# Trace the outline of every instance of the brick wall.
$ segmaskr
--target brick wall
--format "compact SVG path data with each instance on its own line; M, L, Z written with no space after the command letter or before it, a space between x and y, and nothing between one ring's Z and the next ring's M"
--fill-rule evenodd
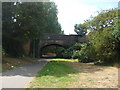
M30 41L29 41L23 44L24 53L25 52L27 54L29 54L30 50Z

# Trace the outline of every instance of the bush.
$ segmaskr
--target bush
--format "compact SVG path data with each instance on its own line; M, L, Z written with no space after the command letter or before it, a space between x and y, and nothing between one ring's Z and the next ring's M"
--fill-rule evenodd
M79 59L80 62L93 62L95 60L96 54L95 49L92 45L92 43L86 43L82 44L80 43L76 43L76 44L67 49L62 53L64 58L68 58Z
M120 43L119 36L120 38L119 34L115 39L115 35L114 38L112 35L114 31L104 30L102 31L97 31L89 34L88 37L90 42L88 43L83 44L77 43L63 52L63 55L66 59L67 58L79 59L79 61L84 62L93 62L108 63L113 63L118 62L118 61L120 57L119 52L120 54L120 46L119 48Z
M66 48L62 54L64 58L77 58L78 56L77 54L76 57L74 53L80 50L84 45L84 44L77 43L75 44L67 49Z
M91 44L80 44L84 47L81 48L81 50L75 51L73 55L73 58L78 58L80 62L93 62L95 55L95 51Z
M63 57L68 59L72 58L73 52L74 51L70 48L69 48L65 50L62 54Z
M77 59L80 58L81 55L80 50L76 50L78 51L74 51L72 57L73 59Z

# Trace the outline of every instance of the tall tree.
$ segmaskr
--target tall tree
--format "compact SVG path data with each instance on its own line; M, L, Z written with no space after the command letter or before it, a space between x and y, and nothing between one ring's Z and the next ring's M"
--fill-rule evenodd
M5 39L8 41L12 41L15 42L14 40L21 43L22 44L27 42L30 41L32 42L33 51L35 50L35 46L37 47L39 39L43 34L44 33L54 33L58 34L61 33L61 27L59 23L58 24L57 12L57 8L55 4L56 3L50 2L17 2L12 2L8 3L3 3L3 9L2 7L3 15L3 37L4 47L5 45L7 49L8 42L4 42L5 38L5 37L9 37ZM13 47L10 46L12 45L9 45L10 47L8 51L8 53L12 51ZM8 39L12 38L11 39L11 40ZM17 52L17 49L16 50Z
M119 45L120 43L120 32L118 28L119 24L118 19L118 10L116 9L113 9L109 10L104 10L95 17L94 16L93 20L89 21L90 25L89 26L89 30L93 30L92 31L89 35L88 33L88 37L90 41L91 43L92 41L93 47L95 47L95 51L97 52L97 56L96 57L103 60L103 61L112 62L116 61L118 59L120 51Z

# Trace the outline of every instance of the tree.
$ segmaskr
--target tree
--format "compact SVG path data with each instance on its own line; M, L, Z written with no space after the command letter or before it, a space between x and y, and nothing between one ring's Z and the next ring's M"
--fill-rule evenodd
M78 34L80 29L81 31L85 29L86 31L87 29L91 31L87 36L89 40L89 44L84 48L81 48L81 50L76 52L75 55L77 55L78 58L79 56L83 58L88 57L86 58L92 59L96 61L100 61L99 60L102 62L113 63L118 61L120 57L119 52L120 54L120 46L119 48L120 42L120 31L118 27L120 26L120 22L118 18L119 16L118 17L119 13L119 10L115 8L116 9L106 10L102 10L97 16L93 17L91 18L93 19L86 20L83 24L77 25L76 26L76 27L78 31ZM84 26L87 28L82 28L82 26ZM94 55L94 57L91 56Z
M5 51L5 52L10 54L8 55L14 56L18 56L23 53L22 51L21 44L17 38L15 38L15 33L17 29L15 27L16 23L15 25L15 21L16 9L15 10L16 6L15 7L14 2L7 2L9 3L3 2L2 5L2 47ZM18 47L20 48L17 48Z
M61 33L61 27L59 23L58 24L57 11L57 6L52 2L18 2L8 2L10 3L5 2L4 1L2 10L3 12L3 43L4 41L3 48L9 53L13 52L15 54L17 54L11 49L15 48L10 46L14 46L14 44L12 45L9 44L10 48L8 50L8 43L10 43L10 41L14 43L14 42L18 43L18 41L21 48L23 44L30 41L31 43L31 52L34 53L36 52L39 41L40 38L42 37L43 33L53 33L57 34ZM16 51L17 53L17 49L15 49ZM19 51L18 52L19 54ZM14 56L13 54L12 55Z
M104 10L95 17L94 18L94 19L90 21L90 25L89 29L93 31L92 32L88 34L89 41L92 42L93 46L94 48L95 46L95 51L97 52L96 57L97 60L100 60L104 62L114 62L118 60L119 55L118 53L120 53L120 52L119 52L120 48L118 47L120 43L120 40L117 38L120 38L120 34L119 34L120 32L118 28L116 27L119 25L117 21L118 15L118 11L115 9L110 10L104 11Z
M61 32L61 26L59 22L58 21L57 12L58 14L57 7L55 4L56 3L50 2L46 2L45 4L44 2L44 7L45 5L44 10L46 14L45 13L46 17L45 17L47 21L46 24L46 28L44 29L47 29L43 32L48 33L60 34Z
M81 24L77 25L79 24L75 24L74 29L75 27L74 31L79 35L83 35L82 36L86 34L88 32L84 31L86 30L86 27L83 25Z

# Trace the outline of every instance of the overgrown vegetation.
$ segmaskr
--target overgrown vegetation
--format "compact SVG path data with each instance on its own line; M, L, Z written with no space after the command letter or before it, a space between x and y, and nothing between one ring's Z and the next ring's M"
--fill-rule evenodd
M88 43L80 44L78 43L69 48L63 53L63 57L68 58L78 58L80 61L85 62L92 62L90 61L105 63L118 63L119 60L120 62L120 46L119 48L120 42L120 32L119 28L120 22L118 18L119 12L117 9L114 9L110 10L104 10L100 12L97 16L90 19L91 20L87 20L82 24L76 26L79 28L80 28L79 31L81 30L81 27L88 27L86 28L82 28L82 29L85 33L88 29L90 32L91 33L87 34L87 37L89 41ZM77 45L77 49L76 47Z

